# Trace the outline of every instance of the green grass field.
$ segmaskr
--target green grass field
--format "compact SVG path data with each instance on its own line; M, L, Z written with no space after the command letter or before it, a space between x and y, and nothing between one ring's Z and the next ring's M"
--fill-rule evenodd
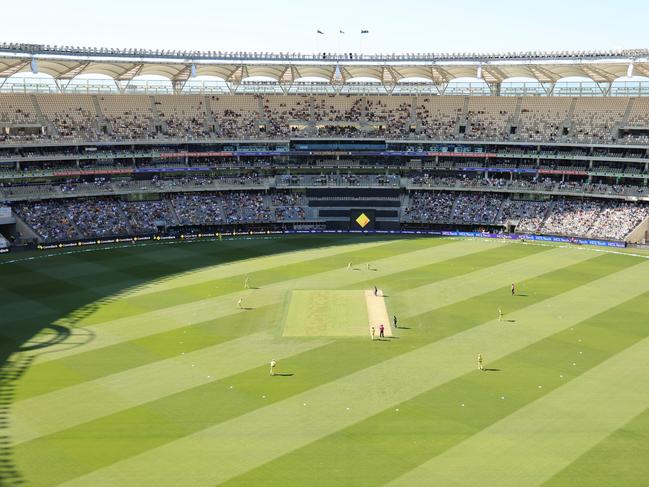
M376 238L335 235L149 245L66 253L10 255L0 258L0 329L2 369L0 377L0 485L61 486L380 486L647 486L649 473L649 266L648 256L500 241L415 238ZM363 290L383 289L388 313L398 316L400 327L385 341L370 341ZM267 365L274 358L282 375L269 377ZM486 371L477 370L477 353L484 355ZM511 282L517 283L518 296L510 296ZM243 289L247 275L251 289Z

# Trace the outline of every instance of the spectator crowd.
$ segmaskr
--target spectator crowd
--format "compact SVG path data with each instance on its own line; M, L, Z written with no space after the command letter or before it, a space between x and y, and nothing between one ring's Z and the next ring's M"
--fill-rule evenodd
M147 201L128 201L115 196L47 199L13 204L14 211L45 241L60 241L99 237L150 234L155 234L161 226L239 225L264 223L313 221L316 214L310 207L304 192L279 191L270 193L246 191L213 192L209 191L169 193L157 200ZM405 223L475 226L488 226L514 229L518 232L622 240L649 215L649 205L605 199L560 197L540 201L516 199L503 194L462 191L414 191L403 197L400 220Z

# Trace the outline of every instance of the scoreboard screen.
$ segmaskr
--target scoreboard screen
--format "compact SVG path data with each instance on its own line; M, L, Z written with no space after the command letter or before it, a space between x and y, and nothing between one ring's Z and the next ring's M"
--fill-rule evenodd
M369 210L352 209L350 212L350 230L375 230L375 210Z

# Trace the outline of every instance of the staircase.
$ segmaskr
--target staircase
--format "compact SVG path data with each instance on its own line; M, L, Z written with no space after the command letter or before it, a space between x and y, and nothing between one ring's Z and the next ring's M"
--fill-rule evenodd
M409 193L405 193L402 198L400 210L401 213L403 213L404 209L409 207L410 205L410 195ZM402 216L401 214L400 217Z
M217 123L215 119L214 119L209 96L205 94L204 99L204 115L205 113L204 119L205 131L211 134L219 132L219 128Z
M307 127L305 131L307 135L316 135L316 118L315 114L314 101L315 101L313 96L309 96L308 98L309 114L309 118L307 122Z
M421 126L418 119L417 114L417 105L418 101L416 96L411 96L411 106L409 123L412 127L413 124L416 128L415 131L416 135L421 133Z
M449 217L449 221L451 222L455 221L454 219L455 215L456 207L459 200L458 196L459 198L460 193L456 194L455 193L453 198L454 198L452 206L450 212Z
M43 113L36 97L34 94L30 95L30 99L37 117L38 122L43 126L47 128L47 133L55 137L60 137L60 133L57 127L48 119L47 119Z
M556 201L552 200L548 206L548 207L539 225L536 229L535 231L540 232L544 226L546 221L553 212Z
M131 224L131 219L119 204L117 205L116 206L116 211L119 215L119 218L126 223L126 225L129 235L134 235L135 233Z
M106 119L104 115L97 95L93 95L92 98L93 105L95 109L97 119L98 127L101 132L105 131L108 135L112 134L112 128Z
M20 239L35 239L41 242L45 239L39 234L19 215L15 211L12 213L16 220L16 230L18 234Z
M169 133L169 128L165 121L164 123L160 116L157 106L156 101L154 96L150 95L149 97L150 107L153 122L153 131L155 134L160 133Z
M632 113L636 98L629 98L623 117L620 123L614 126L611 134L616 140L619 135L618 131L623 127L627 126L630 115Z
M504 210L506 200L504 198L502 201L501 199L499 206L498 211L495 217L491 223L493 224L497 224L500 220L502 214Z
M67 209L66 210L66 215L67 217L69 222L74 229L77 234L78 239L79 238L89 238L93 236L91 235L85 235L79 227L75 221L71 212Z
M359 123L360 124L359 129L362 135L367 135L370 131L369 127L368 114L369 110L368 103L368 99L366 95L361 100Z
M172 222L166 222L169 224L175 225L179 225L181 224L180 219L177 214L174 206L171 199L167 199L166 202L167 206L172 217L174 221Z
M570 130L572 126L572 119L576 106L577 100L579 100L575 97L576 98L572 98L571 104L565 119L563 123L563 128Z
M507 128L507 134L508 136L511 132L512 127L518 127L520 121L520 117L522 108L522 97L518 97L514 111L509 121Z
M467 122L468 122L467 118L469 109L469 100L470 100L469 96L465 96L464 101L462 113L459 118L456 125L455 131L455 135L458 136L460 135L460 130L461 126L464 126L466 131Z

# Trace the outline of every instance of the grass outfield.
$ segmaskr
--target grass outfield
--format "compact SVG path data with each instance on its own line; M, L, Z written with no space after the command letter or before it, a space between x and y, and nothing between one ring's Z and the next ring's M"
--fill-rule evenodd
M63 486L376 486L647 486L649 465L649 256L503 241L417 238L375 238L333 235L119 247L109 250L2 256L0 263L0 359L0 485ZM399 326L386 341L370 341L364 291L376 286L383 291L388 314L398 316ZM269 359L276 359L281 376L268 376ZM476 354L483 354L487 371L477 371ZM517 283L518 296L510 296L510 282Z

